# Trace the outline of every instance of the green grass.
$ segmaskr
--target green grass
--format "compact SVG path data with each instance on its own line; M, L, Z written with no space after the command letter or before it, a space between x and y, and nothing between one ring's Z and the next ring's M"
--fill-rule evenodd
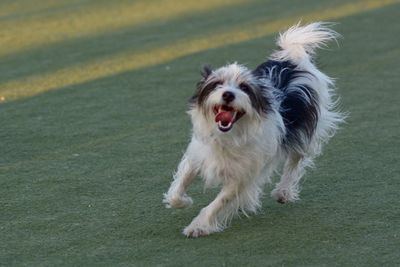
M186 101L193 91L203 62L218 66L236 60L254 68L274 47L275 34L227 45L176 58L163 63L119 72L93 80L62 86L46 92L8 97L0 105L0 265L5 266L113 266L117 265L154 266L394 266L400 265L400 202L399 198L400 100L400 44L399 3L336 19L336 30L344 36L339 46L319 52L318 62L325 72L336 78L343 109L350 113L347 122L324 150L324 154L316 162L317 168L308 172L302 184L302 201L280 206L269 197L271 186L266 187L261 213L250 218L236 218L225 232L198 239L186 239L180 231L216 194L216 189L204 191L199 179L189 191L195 202L191 209L179 210L165 209L161 202L163 192L168 188L172 174L190 138L190 121L185 113ZM61 42L32 46L16 52L13 47L0 46L0 97L3 84L14 82L25 83L29 90L30 77L44 77L62 69L77 68L93 61L105 59L121 53L135 53L177 43L183 39L226 31L244 24L268 19L272 21L315 10L333 8L349 1L264 1L260 0L169 18L73 38L66 38ZM104 5L107 1L42 1L36 6L26 5L29 1L4 1L1 6L11 5L7 14L0 13L0 23L18 23L33 17L45 19L55 12L60 18L83 6L89 9ZM119 0L107 5L127 4L125 0Z

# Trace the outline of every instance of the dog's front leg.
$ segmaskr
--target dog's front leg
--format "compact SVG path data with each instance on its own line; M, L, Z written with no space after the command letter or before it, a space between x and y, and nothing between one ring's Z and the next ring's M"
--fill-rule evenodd
M193 202L191 198L186 195L186 191L189 185L191 184L197 173L193 165L188 158L186 154L185 154L182 159L174 176L174 178L167 193L164 193L164 197L163 202L167 208L175 207L173 208L182 208L189 207Z
M233 183L231 184L224 185L221 191L213 201L209 205L202 209L196 218L194 218L190 225L184 229L183 234L189 237L196 237L208 235L214 232L218 232L223 230L228 222L231 218L237 211L238 207L235 200L237 200L239 192L239 186Z

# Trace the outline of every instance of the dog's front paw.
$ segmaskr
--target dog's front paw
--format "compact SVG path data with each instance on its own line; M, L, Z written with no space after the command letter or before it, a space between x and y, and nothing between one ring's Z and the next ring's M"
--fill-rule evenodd
M271 192L271 196L279 203L283 204L289 202L294 202L298 200L299 200L299 198L297 190L293 190L289 188L276 188Z
M183 196L179 195L172 195L164 194L163 204L164 203L167 209L168 208L185 208L190 207L193 203L193 202L192 198L191 198L185 194Z
M206 236L212 233L221 231L224 229L221 227L217 227L217 224L214 226L210 224L208 219L201 214L195 218L191 223L189 226L188 226L183 230L183 234L190 238L195 238L203 236Z
M183 230L183 234L190 238L195 238L203 236L206 236L210 234L210 233L207 228L208 227L197 226L193 226L189 225Z

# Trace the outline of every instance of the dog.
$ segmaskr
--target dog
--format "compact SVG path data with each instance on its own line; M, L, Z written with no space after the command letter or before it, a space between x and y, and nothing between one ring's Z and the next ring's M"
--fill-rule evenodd
M337 108L338 103L335 93L334 81L319 70L313 62L316 49L327 45L329 41L336 40L339 34L330 28L331 24L323 22L316 22L303 26L299 23L278 36L277 42L278 50L272 53L269 59L252 71L246 67L237 63L230 64L214 70L207 66L203 67L202 77L190 102L189 114L193 125L192 138L174 176L169 189L164 195L163 202L168 208L185 208L191 206L193 201L186 193L188 187L197 175L202 176L206 187L222 185L221 190L213 201L203 209L182 232L188 237L205 236L225 229L235 214L241 213L247 216L260 210L263 187L274 173L281 173L281 178L270 195L280 203L299 201L299 182L307 167L313 165L314 158L321 153L321 148L335 133L344 116Z

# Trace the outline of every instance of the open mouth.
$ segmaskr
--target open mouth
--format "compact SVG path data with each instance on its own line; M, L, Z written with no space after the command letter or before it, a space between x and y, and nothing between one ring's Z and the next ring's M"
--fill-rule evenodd
M218 125L219 130L223 132L228 132L232 128L234 123L240 119L244 114L245 112L236 109L230 106L224 105L216 105L213 110L215 115L215 121Z

